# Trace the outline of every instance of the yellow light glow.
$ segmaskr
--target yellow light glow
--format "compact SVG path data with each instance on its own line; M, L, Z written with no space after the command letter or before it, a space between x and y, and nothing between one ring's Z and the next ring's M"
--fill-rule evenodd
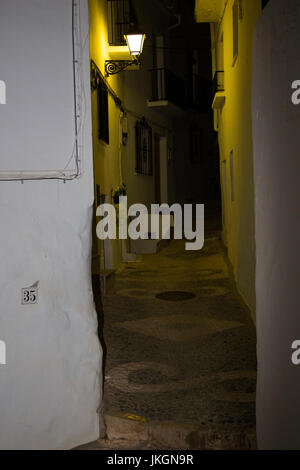
M136 33L132 34L128 33L130 34L125 35L125 37L131 55L135 56L139 56L142 52L145 38L145 34L140 33Z

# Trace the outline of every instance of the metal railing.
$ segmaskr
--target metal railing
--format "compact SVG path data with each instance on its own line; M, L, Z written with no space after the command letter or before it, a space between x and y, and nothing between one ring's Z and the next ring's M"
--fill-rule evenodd
M179 77L168 69L164 68L158 68L150 70L152 77L152 95L149 101L157 101L164 100L172 102L180 107L184 107L186 102L186 89L184 80Z
M216 71L214 75L213 82L212 81L213 97L214 97L217 92L223 92L225 91L224 84L224 71Z

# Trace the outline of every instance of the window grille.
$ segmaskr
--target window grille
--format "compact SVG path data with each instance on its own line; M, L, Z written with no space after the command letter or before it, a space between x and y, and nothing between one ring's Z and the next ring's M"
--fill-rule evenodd
M217 92L223 92L225 91L224 84L224 71L222 70L217 70L214 75L213 82L212 81L213 94L213 98Z
M137 122L135 127L136 133L136 172L139 174L151 176L153 175L152 140L152 128L148 124L144 117L142 120Z
M108 14L109 36L109 45L126 45L126 41L124 38L124 34L128 33L131 21L131 11L130 0L108 0Z

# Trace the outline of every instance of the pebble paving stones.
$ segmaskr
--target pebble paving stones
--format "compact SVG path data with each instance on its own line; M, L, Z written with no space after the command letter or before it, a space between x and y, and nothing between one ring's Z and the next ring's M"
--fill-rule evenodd
M127 264L116 277L114 288L103 298L104 318L104 337L107 348L105 390L105 413L130 413L155 422L161 421L195 425L201 430L237 429L255 429L256 346L255 329L248 310L236 292L220 240L216 236L206 240L203 249L197 253L184 251L184 241L173 241L158 253L154 255L144 255L135 262Z

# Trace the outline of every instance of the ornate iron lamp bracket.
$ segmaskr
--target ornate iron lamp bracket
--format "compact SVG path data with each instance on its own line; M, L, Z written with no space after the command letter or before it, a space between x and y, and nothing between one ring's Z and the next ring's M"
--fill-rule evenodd
M114 60L106 60L105 63L105 70L106 76L113 75L114 75L122 71L131 66L135 65L135 66L139 65L139 61L136 59L132 60L127 60L129 61L121 60L120 61Z

